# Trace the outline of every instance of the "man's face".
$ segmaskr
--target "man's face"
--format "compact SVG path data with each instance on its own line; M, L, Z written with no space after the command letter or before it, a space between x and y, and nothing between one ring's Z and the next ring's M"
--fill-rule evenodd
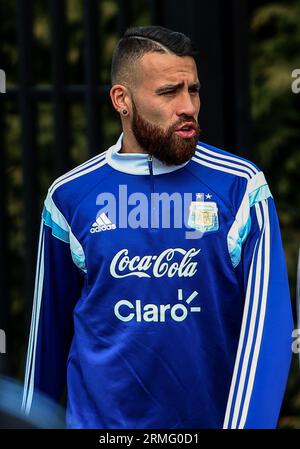
M179 57L174 55L155 53L147 53L138 64L136 89L132 92L132 119L131 126L135 139L144 151L151 154L168 165L173 164L178 165L184 163L193 156L200 131L197 121L200 108L199 83L195 61L190 57Z

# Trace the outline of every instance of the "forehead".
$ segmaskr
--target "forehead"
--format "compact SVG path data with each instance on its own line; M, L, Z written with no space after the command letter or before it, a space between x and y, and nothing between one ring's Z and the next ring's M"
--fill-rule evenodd
M192 57L188 56L180 57L172 54L152 53L148 53L143 56L139 62L137 70L138 70L139 79L142 84L153 85L157 86L166 83L177 83L186 80L189 82L196 82L198 79L196 63Z

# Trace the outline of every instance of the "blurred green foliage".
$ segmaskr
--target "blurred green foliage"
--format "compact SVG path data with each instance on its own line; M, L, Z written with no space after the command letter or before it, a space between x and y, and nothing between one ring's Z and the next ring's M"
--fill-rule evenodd
M25 324L26 317L24 280L25 252L23 181L21 133L21 121L18 96L6 96L2 102L4 122L3 158L5 162L5 173L7 180L7 210L9 225L8 233L9 257L10 261L8 273L10 308L10 323L7 332L7 345L10 356L10 373L22 380L24 373L24 359L27 347ZM60 174L55 172L54 149L55 144L54 127L54 108L52 102L42 101L36 103L36 139L38 171L38 191L40 211L48 188L55 178ZM52 43L53 39L51 27L50 3L42 0L33 0L33 52L31 56L33 61L32 86L52 85L53 80L52 55ZM66 84L81 85L85 83L84 62L84 37L83 8L84 4L82 0L66 0L66 24L65 35L67 52L66 56L68 69L66 75ZM1 55L0 67L6 70L7 91L18 86L20 65L18 49L19 45L18 26L19 17L18 2L2 0L1 5L0 31ZM112 52L118 38L117 32L119 16L118 0L100 0L98 16L99 30L99 85L110 84L110 67ZM70 101L69 105L71 141L69 150L71 161L70 168L80 164L89 158L87 140L86 106L84 97L80 100ZM99 153L105 150L117 139L121 130L118 118L110 104L110 100L108 96L100 106L103 134ZM131 3L131 13L134 18L132 25L149 23L149 13L146 0Z
M278 210L287 260L293 303L295 307L296 264L300 238L300 195L299 182L300 160L300 94L294 94L291 89L292 80L291 73L296 68L300 68L300 3L296 0L274 2L255 9L250 18L250 54L252 114L254 130L254 149L250 158L264 170L274 196ZM18 103L14 98L4 102L5 124L4 144L8 185L7 199L10 228L8 238L11 262L9 270L11 328L10 351L13 355L11 371L16 377L23 378L23 366L27 343L24 337L24 329L20 324L25 317L24 293L22 271L25 263L22 182L21 130ZM44 101L37 106L37 133L39 198L41 207L47 188L56 176L53 158L54 137L53 126L53 105ZM34 85L52 84L51 59L51 33L49 3L42 0L35 0L33 29L34 43ZM66 28L68 72L66 76L68 84L84 84L83 0L67 0L67 24ZM7 76L7 88L17 85L19 64L17 25L17 2L2 0L0 36L1 48L1 68L5 68ZM109 84L110 60L117 38L118 4L117 0L103 0L99 3L100 45L100 61L99 84ZM86 135L85 105L80 102L75 102L70 105L71 129L71 152L72 167L88 159ZM282 410L279 426L300 428L300 391L298 362L295 357ZM99 153L114 142L120 131L119 121L108 100L102 106L102 112L104 136ZM133 25L147 25L150 20L147 0L131 2Z
M300 68L300 3L296 0L269 3L255 10L251 19L251 92L252 115L255 135L254 159L265 173L272 191L278 211L282 232L282 236L287 260L294 313L296 321L296 278L297 260L300 243L300 190L299 186L300 160L300 94L292 93L292 71ZM300 398L299 363L295 355L293 362L281 415L279 426L286 428L300 428Z

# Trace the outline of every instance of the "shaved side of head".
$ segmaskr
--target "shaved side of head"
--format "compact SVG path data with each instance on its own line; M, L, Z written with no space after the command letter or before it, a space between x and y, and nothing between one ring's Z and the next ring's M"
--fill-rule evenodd
M138 62L145 54L153 52L169 54L174 54L178 56L190 56L195 57L196 51L188 37L181 33L172 31L159 26L147 26L143 27L134 27L128 29L118 43L115 49L112 60L111 77L112 85L121 84L131 89L138 83Z

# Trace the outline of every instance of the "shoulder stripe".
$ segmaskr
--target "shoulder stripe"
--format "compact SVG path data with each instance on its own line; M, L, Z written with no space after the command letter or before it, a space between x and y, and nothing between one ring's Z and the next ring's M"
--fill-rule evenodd
M104 158L100 159L97 163L90 166L82 170L74 171L73 174L68 175L67 177L63 177L63 179L59 180L49 188L49 194L53 196L53 194L57 188L64 184L93 171L98 169L107 164L107 161L105 156Z
M57 223L53 218L50 211L45 207L44 207L42 216L45 224L47 226L50 228L53 236L66 243L70 243L69 236L69 231L64 229L58 224Z
M216 158L209 156L206 155L196 151L195 155L200 158L205 160L210 161L214 163L219 164L222 166L226 166L248 173L250 178L255 175L254 174L253 171L252 171L248 168L246 166L242 166L239 164L234 163L223 160L217 160Z
M242 166L245 166L249 168L253 174L259 173L259 171L255 166L255 165L250 162L236 156L224 155L206 148L198 144L197 147L200 151L208 154L218 159L223 159L228 161L232 161Z
M239 263L241 258L243 244L247 237L250 231L251 225L250 209L260 202L267 199L272 196L269 188L266 182L263 172L259 172L252 178L248 182L247 188L231 227L228 232L227 237L227 244L233 267L235 268Z
M249 196L247 188L235 218L228 232L227 237L227 244L228 250L231 260L233 266L235 269L240 262L242 251L243 244L247 237L250 231L251 226L251 222L249 200Z
M62 181L67 180L74 174L79 173L90 167L91 167L100 162L106 159L106 151L96 156L88 161L87 161L83 163L56 179L52 184L49 189L49 193L53 193L56 188L58 183Z
M249 174L242 171L233 170L233 169L225 167L226 166L216 165L218 164L208 162L201 158L195 157L195 156L191 159L195 162L196 162L201 165L206 166L213 169L227 173L228 173L241 177L248 179L250 179L250 175Z
M85 256L84 251L80 243L72 231L70 226L65 217L57 207L52 196L48 194L45 200L44 207L42 215L43 220L46 226L50 227L52 235L62 241L70 245L70 248L73 261L77 267L86 273Z

